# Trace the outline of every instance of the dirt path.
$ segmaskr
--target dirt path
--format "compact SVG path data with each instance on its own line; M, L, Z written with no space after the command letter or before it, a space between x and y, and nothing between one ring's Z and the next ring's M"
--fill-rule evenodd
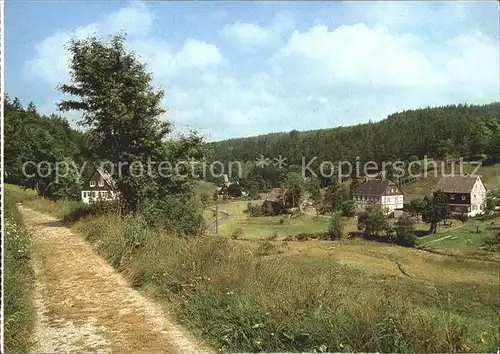
M155 303L130 287L124 279L80 237L64 226L55 218L21 207L27 227L32 236L33 248L33 263L36 277L35 284L36 319L33 351L38 352L108 352L131 353L143 352L156 353L199 353L207 350L188 339L178 326L170 321L168 315Z

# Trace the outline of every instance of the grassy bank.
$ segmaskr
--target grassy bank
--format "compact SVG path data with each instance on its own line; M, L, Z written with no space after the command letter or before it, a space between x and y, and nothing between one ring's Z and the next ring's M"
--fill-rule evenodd
M28 352L30 345L30 336L34 322L33 290L34 276L30 263L31 255L31 248L29 236L24 228L22 218L16 206L16 196L12 196L9 192L5 192L5 207L4 266L4 344L6 352Z
M442 282L424 281L408 277L369 273L327 258L301 255L281 256L268 252L253 252L242 244L223 237L209 237L187 240L168 233L148 229L140 218L107 215L82 219L73 225L74 229L83 236L114 266L128 277L133 285L151 293L159 299L169 303L179 321L218 350L237 352L280 351L381 352L495 352L500 344L498 335L499 293L498 282ZM30 207L56 215L59 203L26 201ZM436 273L440 267L473 270L466 261L436 264ZM391 254L399 249L391 246ZM415 251L401 248L406 252Z

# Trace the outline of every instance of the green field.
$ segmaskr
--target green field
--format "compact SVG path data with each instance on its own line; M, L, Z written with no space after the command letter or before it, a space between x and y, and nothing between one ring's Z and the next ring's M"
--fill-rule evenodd
M484 221L477 219L472 219L464 223L459 223L457 227L449 229L442 227L438 230L438 234L426 236L419 239L419 243L430 249L433 249L461 255L470 255L496 259L500 261L500 254L493 252L489 252L482 249L486 239L492 236L500 231L500 217L492 220Z
M242 235L238 238L249 239L264 239L276 234L278 239L282 239L288 236L292 236L303 233L312 234L328 231L329 217L323 216L313 216L305 215L297 217L288 217L288 215L274 216L251 217L243 211L247 210L248 201L233 201L219 206L219 211L227 213L229 216L227 220L221 220L218 230L218 233L223 236L231 236L235 229L241 229ZM214 224L215 218L213 208L209 208L204 215L210 232L212 233L216 230ZM345 232L355 231L356 227L356 223L354 218L345 218ZM263 201L253 201L252 204L259 204Z

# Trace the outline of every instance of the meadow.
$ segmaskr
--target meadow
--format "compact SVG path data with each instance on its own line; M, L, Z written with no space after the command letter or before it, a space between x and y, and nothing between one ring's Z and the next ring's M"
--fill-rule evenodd
M249 240L233 240L223 234L191 239L149 229L139 217L119 217L115 215L91 216L72 224L73 229L93 245L96 250L129 279L132 285L154 296L172 310L179 322L220 351L243 352L275 351L360 352L494 352L500 345L498 332L499 266L498 262L439 255L421 250L357 239L338 241L311 240L306 242L261 240L257 233L252 234L253 224L240 226L249 229ZM24 201L25 206L56 214L63 203L32 199ZM221 225L221 230L229 232L238 223ZM266 236L277 226L272 226L262 235Z

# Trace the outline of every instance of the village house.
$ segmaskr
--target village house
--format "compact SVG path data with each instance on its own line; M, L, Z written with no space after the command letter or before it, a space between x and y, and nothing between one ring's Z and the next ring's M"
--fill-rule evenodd
M243 197L247 196L247 194L240 186L238 181L234 182L230 182L227 174L223 174L222 176L223 178L223 182L221 186L216 188L219 195L223 195L227 196L231 198Z
M105 171L101 169L97 168L88 180L84 185L81 192L82 201L87 204L99 200L108 201L117 199L118 193L115 182L111 175Z
M487 190L480 176L476 175L468 175L464 176L456 175L441 177L433 191L441 190L448 195L449 198L452 215L468 215L469 217L474 216L483 212L485 208Z
M390 180L386 179L374 179L366 182L357 187L357 188L353 193L353 197L357 212L364 211L368 205L378 205L382 207L385 212L389 214L394 212L396 210L400 210L403 208L404 200L404 194L396 184Z

